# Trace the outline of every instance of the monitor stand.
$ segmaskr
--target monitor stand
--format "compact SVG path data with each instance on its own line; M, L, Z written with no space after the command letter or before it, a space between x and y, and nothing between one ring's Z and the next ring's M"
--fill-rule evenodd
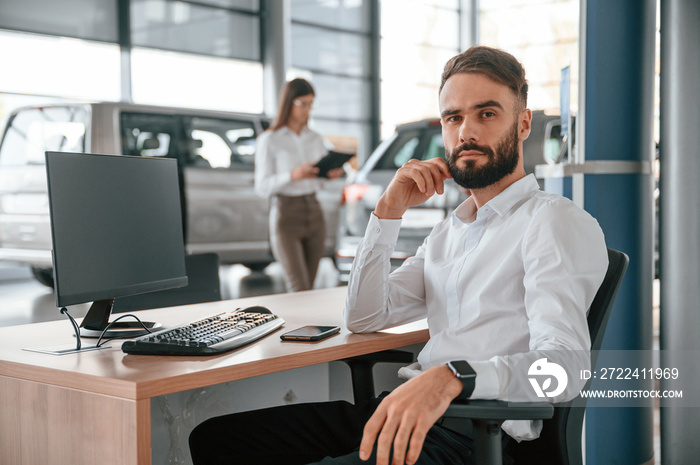
M83 320L80 326L80 336L85 337L96 338L100 337L105 329L108 325L114 302L114 298L104 300L94 301ZM120 321L110 325L110 327L104 334L104 339L117 338L132 338L147 334L149 332L137 321ZM149 330L154 331L164 328L159 322L142 322Z

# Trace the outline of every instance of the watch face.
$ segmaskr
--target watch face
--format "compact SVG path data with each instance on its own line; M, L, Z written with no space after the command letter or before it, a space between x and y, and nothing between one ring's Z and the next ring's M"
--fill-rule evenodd
M455 361L449 362L452 366L457 372L457 376L461 378L462 377L466 377L476 375L476 373L472 367L465 361L461 360L459 361Z

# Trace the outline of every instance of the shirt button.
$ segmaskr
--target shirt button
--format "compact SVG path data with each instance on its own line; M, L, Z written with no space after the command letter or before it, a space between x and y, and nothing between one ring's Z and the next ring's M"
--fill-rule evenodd
M380 233L380 228L375 228L374 231L376 233Z

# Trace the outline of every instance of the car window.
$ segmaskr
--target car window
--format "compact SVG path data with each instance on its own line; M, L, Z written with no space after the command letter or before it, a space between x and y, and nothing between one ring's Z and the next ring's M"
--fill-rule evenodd
M415 152L420 140L420 134L416 131L400 134L394 142L388 147L386 152L378 162L373 169L376 170L395 170L414 157Z
M414 137L407 141L405 145L400 148L394 157L394 164L397 168L401 166L413 157L417 145L419 141L418 137Z
M561 154L562 146L561 125L556 123L551 122L545 130L544 149L544 160L551 164L559 163L561 161L559 158Z
M431 135L429 140L428 145L425 151L422 155L421 160L427 160L440 157L444 159L445 157L445 151L443 139L441 133Z
M172 115L149 114L143 113L121 113L121 122L122 150L124 155L174 158L179 159L183 151L178 145L180 130L178 118Z
M186 120L186 126L192 148L188 163L194 166L216 168L244 170L254 170L256 139L256 134L253 121L193 117Z
M88 111L82 107L47 107L22 110L11 120L3 139L0 155L0 165L5 166L31 164L42 164L46 161L44 151L85 152L85 136L88 126Z

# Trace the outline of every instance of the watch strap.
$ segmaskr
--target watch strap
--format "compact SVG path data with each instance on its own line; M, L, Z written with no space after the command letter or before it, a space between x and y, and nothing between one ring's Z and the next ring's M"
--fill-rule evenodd
M469 364L465 361L460 361L459 360L460 364L464 364L469 367L469 373L462 373L453 362L448 362L447 365L457 379L458 378L462 383L463 388L460 394L455 398L460 399L468 399L474 391L476 378L476 374Z

